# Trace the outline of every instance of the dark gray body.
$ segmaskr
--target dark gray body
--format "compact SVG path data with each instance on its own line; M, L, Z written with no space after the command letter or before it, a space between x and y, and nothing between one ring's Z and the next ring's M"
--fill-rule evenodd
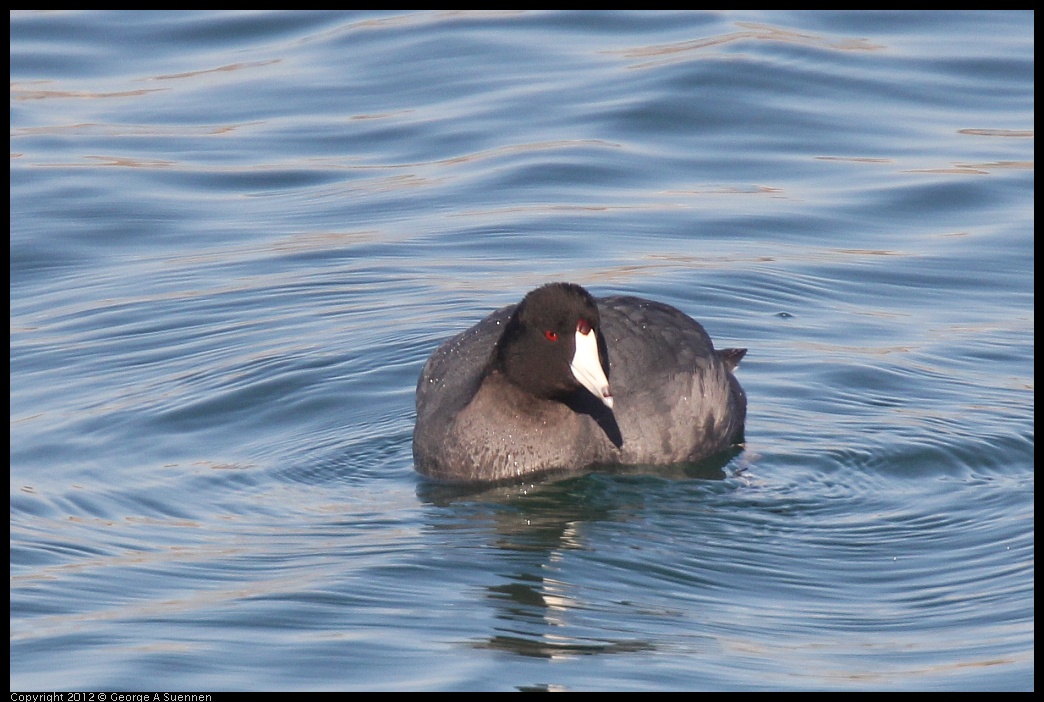
M701 325L674 307L640 298L616 296L597 299L614 403L612 411L583 388L561 401L537 398L487 368L491 352L515 306L504 307L439 347L427 362L418 381L416 396L417 413L413 449L416 470L433 479L452 481L506 481L553 471L578 470L601 464L667 464L702 460L742 440L746 408L746 396L732 372L745 350L731 348L718 353Z

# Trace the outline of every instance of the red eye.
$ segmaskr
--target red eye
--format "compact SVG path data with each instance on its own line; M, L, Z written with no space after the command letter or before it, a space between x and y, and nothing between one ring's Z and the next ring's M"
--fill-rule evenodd
M549 341L556 342L559 338L558 334L552 330L546 330L544 333L545 339L546 337Z

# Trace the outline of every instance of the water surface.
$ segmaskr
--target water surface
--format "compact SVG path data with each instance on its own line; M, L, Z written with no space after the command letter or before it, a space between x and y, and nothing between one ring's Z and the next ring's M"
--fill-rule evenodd
M359 13L355 12L13 12L11 16L11 686L13 690L514 689L1032 689L1034 672L1033 14L1014 12ZM606 473L478 491L428 485L412 469L413 387L425 359L442 340L550 279L580 282L597 295L634 294L673 304L702 322L720 347L748 347L739 375L750 400L745 447L717 465Z

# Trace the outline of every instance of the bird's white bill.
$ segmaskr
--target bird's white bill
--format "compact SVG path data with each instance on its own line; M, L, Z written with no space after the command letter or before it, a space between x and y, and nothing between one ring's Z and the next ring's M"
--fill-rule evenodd
M578 329L575 335L575 351L570 367L572 373L577 381L603 402L609 408L613 408L613 400L608 381L601 365L599 357L596 334L592 329L588 328L588 333L584 334Z

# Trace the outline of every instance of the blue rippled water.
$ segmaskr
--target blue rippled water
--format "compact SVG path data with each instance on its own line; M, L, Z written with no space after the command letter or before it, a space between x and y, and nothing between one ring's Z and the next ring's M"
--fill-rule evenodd
M1034 689L1033 205L1034 14L1023 12L13 12L11 16L11 689L16 690L339 690ZM478 491L427 484L412 469L413 388L423 362L440 341L547 280L573 280L600 294L633 293L671 303L703 322L718 345L749 348L739 375L750 401L745 448L723 465L598 474Z

